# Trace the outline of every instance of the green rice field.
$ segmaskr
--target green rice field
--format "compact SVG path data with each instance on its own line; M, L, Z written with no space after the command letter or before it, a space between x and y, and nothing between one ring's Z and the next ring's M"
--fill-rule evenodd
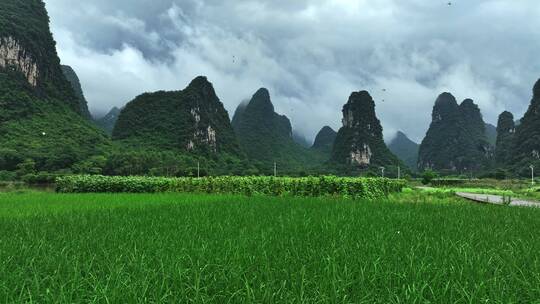
M0 303L540 303L540 210L471 204L443 193L432 194L408 191L375 201L329 198L253 197L164 193L160 194L62 194L24 191L0 193Z

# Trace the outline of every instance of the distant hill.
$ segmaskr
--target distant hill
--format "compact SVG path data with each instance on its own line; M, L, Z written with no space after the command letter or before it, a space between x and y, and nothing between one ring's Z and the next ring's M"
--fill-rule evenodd
M262 173L271 174L275 163L277 163L281 173L290 172L298 172L310 169L320 164L324 161L324 157L318 153L310 150L294 141L291 123L286 116L277 114L271 101L269 91L264 88L260 88L253 96L250 101L241 103L235 112L232 123L242 148L250 159Z
M88 108L88 104L83 92L79 79L75 71L71 67L66 65L61 66L63 74L70 83L77 98L78 99L80 112L84 117L90 120L91 119L91 115Z
M534 86L533 91L533 96L528 109L524 116L520 121L521 123L517 126L514 140L514 144L511 152L512 156L511 166L522 175L528 175L530 171L529 167L531 164L540 168L540 80L538 80Z
M411 170L416 171L418 160L419 145L408 138L407 135L400 131L399 131L390 143L388 147L392 153L393 153L407 165Z
M100 118L95 120L95 123L108 134L112 135L113 130L116 123L121 112L120 108L114 107L106 114L106 115Z
M1 0L0 6L0 170L13 170L23 162L34 170L42 170L53 171L70 168L75 164L95 155L101 154L108 150L111 144L107 136L89 122L80 100L63 73L49 26L49 18L42 0Z
M296 143L305 148L310 148L312 145L312 143L303 135L293 130L293 139Z
M399 160L387 147L383 139L383 129L375 113L375 104L368 91L352 92L348 101L343 108L343 127L339 130L335 140L331 159L333 162L351 170L371 169L378 170L380 166L389 167L393 168L400 164Z
M112 133L113 140L122 142L134 147L144 146L149 148L171 150L206 156L225 153L232 155L240 156L241 152L229 119L228 114L215 92L212 84L204 77L196 77L185 90L168 92L164 91L142 94L129 103L122 109Z
M503 166L508 165L511 161L513 156L512 153L512 146L514 143L514 138L516 130L516 127L513 114L507 111L501 113L498 120L496 145L495 152L495 160L498 166Z
M334 144L335 140L337 136L337 132L332 129L332 128L328 126L324 126L318 133L313 144L312 149L316 150L329 155L331 154Z
M418 167L421 170L430 168L445 173L459 173L484 170L494 156L486 135L486 127L478 106L468 98L458 105L454 96L449 93L443 93L437 98L432 114L432 122L426 136L420 145Z
M487 123L485 124L486 136L487 140L490 145L494 147L496 145L497 137L497 127L491 124Z

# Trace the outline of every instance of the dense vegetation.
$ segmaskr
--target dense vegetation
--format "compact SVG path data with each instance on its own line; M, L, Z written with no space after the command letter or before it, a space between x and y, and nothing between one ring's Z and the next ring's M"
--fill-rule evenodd
M333 163L339 164L351 170L359 169L374 168L378 170L379 166L392 166L392 168L400 165L405 169L405 165L401 164L397 157L390 152L383 139L383 129L380 122L376 116L375 109L375 104L370 94L366 91L354 92L350 95L348 102L343 108L343 127L339 130L335 140L331 159Z
M502 112L498 118L497 133L497 138L495 152L495 158L497 165L503 166L509 163L512 157L512 146L514 143L514 137L516 128L513 114L507 111Z
M120 108L114 107L106 114L106 115L100 118L95 120L96 125L106 132L108 135L112 136L112 133L115 125L121 112Z
M232 122L235 131L241 146L250 160L255 165L259 172L268 174L272 173L274 166L276 162L281 173L306 172L327 160L324 154L317 151L305 148L293 140L293 133L291 124L289 120L286 116L277 114L271 101L269 93L267 89L260 89L255 93L250 101L246 103L242 103L235 112Z
M100 155L110 148L110 141L106 136L91 125L82 115L77 97L61 70L53 39L49 29L48 18L43 2L38 0L22 1L7 0L0 2L0 38L13 37L24 50L19 55L29 56L38 68L37 85L33 86L15 65L0 70L0 180L5 174L5 170L13 171L18 170L23 173L43 170L52 172L63 169L70 168L77 163L95 155Z
M528 167L532 164L539 168L540 168L540 80L537 81L533 89L533 97L527 111L517 127L512 152L512 160L509 166L522 175L526 175L530 174Z
M25 84L26 91L30 91L33 95L32 99L45 99L49 102L53 101L64 105L77 112L80 110L78 101L70 85L66 80L61 70L60 63L55 47L55 43L49 28L49 18L42 0L30 0L26 1L10 0L4 0L0 2L0 38L12 37L21 45L23 46L26 54L28 54L37 65L39 73L37 84L37 88L30 88ZM0 68L0 73L3 77L16 78L14 75L9 75L9 69L2 71ZM6 92L6 86L2 86L1 90ZM19 88L12 93L17 93L22 89ZM4 79L0 79L0 84L4 83ZM17 100L12 101L16 105Z
M63 73L66 78L70 83L79 103L79 110L82 115L87 119L91 119L91 115L88 108L88 104L83 92L79 79L75 71L71 67L66 65L62 65L61 68Z
M324 126L318 133L315 138L312 148L320 151L329 155L331 154L334 144L335 140L337 136L337 132L332 129L332 128L328 126Z
M114 142L92 123L78 77L71 67L61 66L49 28L49 19L42 0L17 1L5 0L0 3L0 45L16 45L19 58L2 58L9 66L0 69L0 180L16 179L48 181L55 177L51 174L87 173L91 174L193 176L196 166L202 167L202 175L273 175L275 163L280 174L299 176L327 174L344 175L381 175L380 167L384 167L388 176L397 176L397 167L404 165L386 146L382 139L382 126L376 116L374 102L366 91L353 93L343 110L345 124L337 135L329 126L322 129L311 148L306 147L308 141L292 131L290 119L276 113L267 89L260 89L250 101L239 105L231 124L228 115L210 83L203 77L197 77L184 91L143 93L121 111L115 108L104 118L96 122L106 133L113 133ZM500 117L496 152L492 147L495 136L493 126L484 123L478 106L468 99L459 105L451 94L445 93L438 97L433 110L433 121L417 154L412 143L404 140L391 148L409 167L434 170L443 175L505 177L517 174L525 176L530 174L529 165L540 167L539 81L534 88L531 106L513 135L512 117ZM36 82L31 81L25 67L36 65ZM418 153L418 167L414 162Z
M357 198L376 198L388 195L393 192L399 192L405 185L404 181L376 178L343 178L330 176L297 178L283 177L219 177L197 178L164 178L130 177L82 176L68 176L56 179L57 191L62 192L78 192L82 193L93 192L97 193L104 192L108 193L115 192L147 193L166 192L201 193L226 194L254 195L258 194L280 196L286 195L299 196L343 196Z
M217 96L211 83L204 77L197 77L183 91L147 93L139 96L127 105L121 112L113 132L113 139L127 144L134 147L145 147L153 149L161 149L182 152L194 152L194 154L210 156L215 154L226 153L240 157L241 153L233 130L227 112Z
M393 153L401 160L411 169L414 171L417 169L419 145L408 138L403 132L399 131L389 144L388 147L392 153Z
M495 207L463 203L441 192L431 195L402 194L378 201L354 201L343 199L252 197L175 194L27 194L0 194L0 230L3 234L0 255L0 299L7 303L70 303L93 302L126 303L403 303L535 303L540 297L540 260L539 223L540 210Z
M444 173L457 174L476 172L489 168L493 153L486 136L485 125L478 106L468 98L458 105L455 98L449 93L443 93L437 99L432 114L432 122L426 135L420 147L418 165L419 169L433 169Z

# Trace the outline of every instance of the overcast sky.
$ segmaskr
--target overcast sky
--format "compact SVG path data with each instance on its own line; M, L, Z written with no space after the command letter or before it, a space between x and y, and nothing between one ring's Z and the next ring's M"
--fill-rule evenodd
M439 93L446 91L453 93L459 101L469 97L479 104L487 122L495 123L500 112L508 109L520 118L529 104L533 85L540 75L540 6L537 0L452 0L451 5L446 1L430 0L105 0L45 0L62 63L71 65L80 77L91 111L100 113L114 106L122 106L143 92L183 89L195 76L206 75L212 83L231 116L240 102L250 97L260 87L268 88L278 112L287 115L298 132L312 138L322 126L329 125L336 129L340 127L341 109L352 91L368 90L377 102L377 114L382 121L386 137L401 129L416 141L421 141L430 123L432 106Z

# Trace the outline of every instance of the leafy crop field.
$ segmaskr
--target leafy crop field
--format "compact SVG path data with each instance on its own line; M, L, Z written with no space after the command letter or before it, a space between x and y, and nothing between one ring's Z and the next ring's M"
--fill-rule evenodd
M442 193L430 194L409 191L384 199L372 201L330 198L253 197L167 193L149 194L102 194L0 193L0 303L68 303L92 302L101 303L538 303L540 298L540 210L470 204Z
M290 177L267 177L263 176L241 177L232 176L193 178L187 177L175 178L133 176L126 177L118 176L109 176L83 175L81 176L68 176L57 178L56 183L58 192L71 193L141 193L171 192L225 194L285 196L283 195L307 197L336 196L358 198L379 198L395 192L400 192L405 185L405 181L382 178L337 177L331 176L294 178Z

